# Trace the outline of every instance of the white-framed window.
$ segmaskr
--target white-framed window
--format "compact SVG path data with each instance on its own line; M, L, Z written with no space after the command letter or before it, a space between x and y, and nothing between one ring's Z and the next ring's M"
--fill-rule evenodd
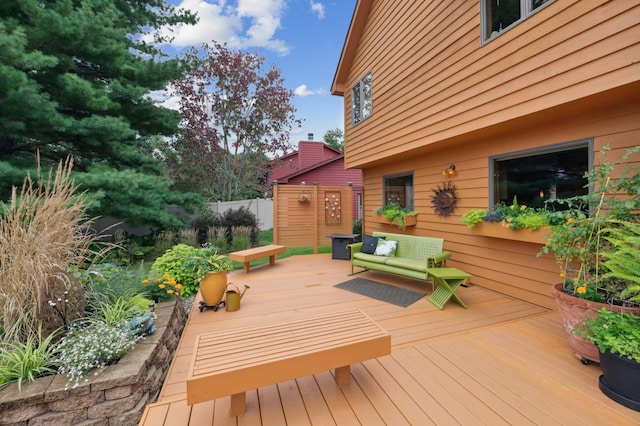
M489 207L501 202L511 206L516 196L518 204L539 208L553 208L553 200L557 198L568 198L574 196L587 194L589 190L586 186L588 182L584 175L589 170L593 168L593 143L592 139L588 139L507 154L490 157L489 164L491 179Z
M480 0L481 4L481 16L482 40L485 41L489 40L523 20L546 4L550 3L554 0Z
M352 89L352 124L355 125L372 115L372 73L368 72L365 76L354 85Z
M383 195L384 199L383 204L396 204L409 210L413 210L414 206L414 195L413 172L405 172L383 177Z

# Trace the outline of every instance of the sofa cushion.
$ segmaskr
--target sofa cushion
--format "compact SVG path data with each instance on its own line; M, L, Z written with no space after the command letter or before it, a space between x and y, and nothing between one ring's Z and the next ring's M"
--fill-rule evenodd
M373 255L376 249L378 241L380 238L384 239L384 237L374 237L370 235L364 234L363 239L363 244L361 250L362 253L371 254Z
M394 257L396 253L398 242L394 240L387 240L379 239L377 245L374 255L390 257Z
M368 254L360 252L357 252L353 254L353 258L356 259L369 262L374 263L384 264L387 259L389 259L389 258L382 256L377 256L372 254Z
M413 270L421 272L426 272L426 262L417 260L397 257L392 258L388 258L385 264L392 266Z

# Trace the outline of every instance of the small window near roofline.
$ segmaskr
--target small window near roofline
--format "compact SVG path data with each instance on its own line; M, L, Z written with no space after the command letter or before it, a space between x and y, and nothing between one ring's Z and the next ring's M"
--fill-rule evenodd
M365 76L354 85L352 89L352 124L354 126L372 115L372 73L368 72Z
M490 40L513 26L539 10L544 6L554 1L552 0L480 0L481 6L481 21L482 41L485 42Z
M515 196L518 204L538 208L554 209L553 200L559 198L565 198L588 193L587 180L584 176L585 172L593 168L593 141L589 139L508 154L491 157L489 163L491 180L489 206L493 206L499 203L512 204Z

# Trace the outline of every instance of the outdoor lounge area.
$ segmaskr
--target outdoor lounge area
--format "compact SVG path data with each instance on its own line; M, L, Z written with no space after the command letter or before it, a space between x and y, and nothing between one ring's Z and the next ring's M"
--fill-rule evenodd
M241 309L234 312L192 310L157 402L146 407L141 425L281 425L288 424L349 425L402 424L425 425L476 424L549 425L640 425L640 413L613 402L598 389L599 365L584 365L576 359L566 343L558 313L475 286L461 287L456 291L468 306L466 310L451 299L441 311L424 297L405 308L333 287L350 279L350 262L332 259L329 253L284 258L271 266L259 266L246 275L242 270L229 273L229 282L250 288L242 299ZM351 383L341 386L336 383L333 369L246 392L246 411L237 417L228 415L232 398L228 396L188 406L187 401L187 377L197 335L276 322L292 321L358 308L391 335L391 354L351 364ZM431 294L431 284L371 271L357 275L367 279Z

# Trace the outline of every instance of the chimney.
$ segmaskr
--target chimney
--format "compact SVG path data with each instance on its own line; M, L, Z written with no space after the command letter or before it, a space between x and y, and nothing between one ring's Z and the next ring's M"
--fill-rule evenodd
M313 141L314 134L312 133L308 133L308 141Z

